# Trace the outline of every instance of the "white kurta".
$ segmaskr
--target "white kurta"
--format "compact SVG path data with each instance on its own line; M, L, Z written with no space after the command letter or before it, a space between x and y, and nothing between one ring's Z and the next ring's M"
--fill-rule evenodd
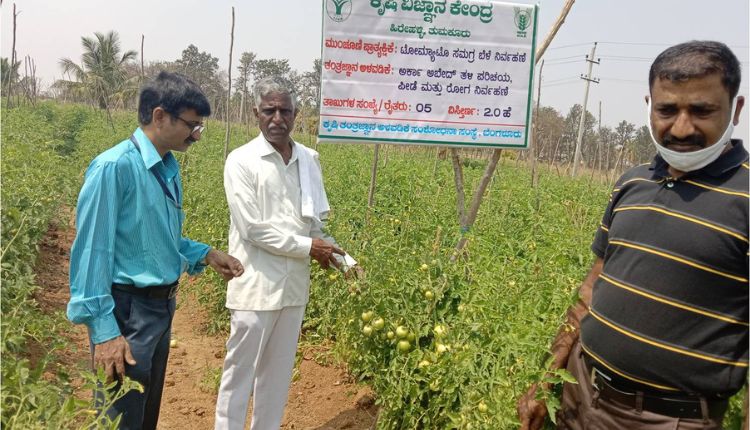
M301 216L298 152L306 149L295 142L290 162L285 165L281 156L262 135L231 152L225 164L224 184L231 217L228 252L240 260L245 268L243 276L230 280L228 287L226 307L235 310L277 310L289 306L304 306L308 303L310 279L310 251L312 238L320 238L335 243L333 239L323 233L321 223ZM316 153L315 162L320 170L318 158ZM311 185L323 187L322 183Z

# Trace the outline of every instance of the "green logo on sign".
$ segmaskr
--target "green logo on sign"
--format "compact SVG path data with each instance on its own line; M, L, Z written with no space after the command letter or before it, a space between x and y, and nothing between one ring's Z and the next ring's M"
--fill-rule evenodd
M351 15L352 7L351 0L326 0L325 7L326 5L326 12L330 19L336 22L341 22L347 19Z
M517 37L527 37L526 29L531 25L532 17L532 8L522 9L516 6L514 9L515 13L514 20L515 24L518 29L517 33Z

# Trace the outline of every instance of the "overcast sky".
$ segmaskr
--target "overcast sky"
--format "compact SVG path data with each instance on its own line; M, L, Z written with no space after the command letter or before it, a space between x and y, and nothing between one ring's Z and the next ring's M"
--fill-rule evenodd
M236 14L234 53L235 62L242 52L253 51L261 58L288 58L291 66L301 72L312 68L313 60L320 56L322 2L316 0L236 1L160 0L99 1L89 0L20 0L15 3L18 10L16 51L20 59L29 54L37 63L37 76L41 78L45 87L61 76L58 60L63 56L78 61L82 52L80 37L113 30L118 32L124 49L140 50L141 34L145 35L145 61L176 60L190 43L219 58L221 69L227 69L232 5ZM743 66L741 94L748 97L749 33L750 11L746 0L578 0L544 57L545 63L542 73L542 104L555 107L565 115L572 104L582 103L584 82L578 77L587 70L584 58L595 41L599 42L595 57L602 59L600 64L594 66L593 77L601 79L590 90L588 110L596 115L601 101L603 125L613 126L623 119L639 125L645 125L646 109L643 97L648 92L647 79L649 65L655 56L669 45L693 39L710 39L722 41L731 47ZM544 38L561 10L564 0L540 0L539 40ZM3 0L2 7L0 48L4 57L9 57L12 40L12 0ZM748 141L748 106L734 135ZM536 1L518 0L517 3L532 4Z

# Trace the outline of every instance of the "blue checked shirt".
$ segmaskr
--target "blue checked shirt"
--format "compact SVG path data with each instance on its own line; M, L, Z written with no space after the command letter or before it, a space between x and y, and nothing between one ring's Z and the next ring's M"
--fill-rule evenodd
M139 127L133 135L140 147L140 152L130 140L124 141L96 157L88 167L78 201L76 221L77 234L71 250L70 265L71 298L67 310L68 318L74 323L87 324L93 343L98 344L119 336L120 332L113 313L114 304L111 294L111 283L131 284L140 287L169 284L178 279L184 271L194 275L206 268L202 262L209 250L209 246L182 237L183 212L181 208L181 182L178 163L169 151L162 159L148 138ZM168 197L150 169L160 175L165 185L177 202Z

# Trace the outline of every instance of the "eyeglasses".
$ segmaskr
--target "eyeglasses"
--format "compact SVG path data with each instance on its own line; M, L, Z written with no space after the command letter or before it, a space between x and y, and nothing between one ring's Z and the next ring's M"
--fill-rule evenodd
M199 123L191 122L184 119L177 115L172 116L180 120L186 124L187 126L191 128L191 135L200 134L205 130L205 126L203 124Z

